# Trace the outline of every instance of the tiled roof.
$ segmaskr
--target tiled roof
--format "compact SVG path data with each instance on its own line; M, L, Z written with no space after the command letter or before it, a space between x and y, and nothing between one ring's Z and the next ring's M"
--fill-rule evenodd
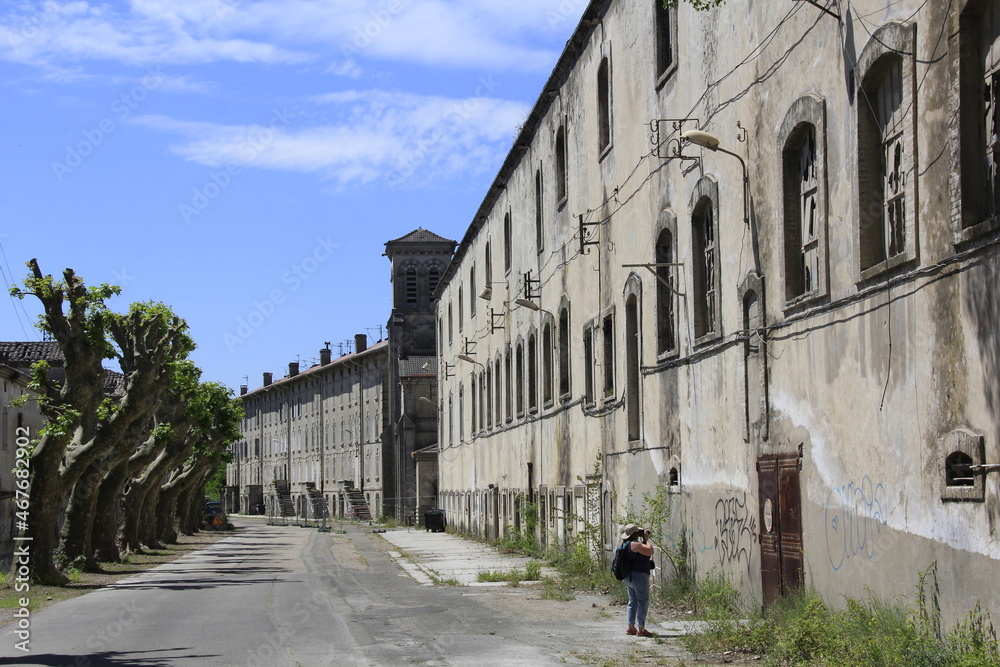
M63 356L58 344L54 341L29 341L25 342L0 342L0 360L13 367L26 367L39 360L62 361Z
M436 376L437 359L433 356L412 356L408 358L399 360L399 373L400 377ZM427 368L423 368L426 364Z
M454 240L447 239L423 228L419 228L399 238L389 241L388 243L445 243L456 244Z

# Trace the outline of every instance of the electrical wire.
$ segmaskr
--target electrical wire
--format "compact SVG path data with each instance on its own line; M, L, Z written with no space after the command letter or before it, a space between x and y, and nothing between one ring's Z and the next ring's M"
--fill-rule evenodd
M8 296L19 324L26 341L29 336L23 322L21 316L22 311L26 320L31 321L25 309L22 300L16 298L8 290ZM0 237L0 255L3 259L3 265L0 265L0 276L5 286L14 286L13 272L9 264L2 241L2 237ZM41 339L36 329L35 339L36 340ZM6 265L6 271L3 270ZM20 312L17 308L20 307Z

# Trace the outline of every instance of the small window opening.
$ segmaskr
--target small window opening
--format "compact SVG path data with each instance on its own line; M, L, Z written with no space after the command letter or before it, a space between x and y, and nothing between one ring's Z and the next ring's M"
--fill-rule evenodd
M951 487L970 487L975 485L975 479L969 467L974 463L972 458L963 452L957 451L950 454L946 459L946 486Z

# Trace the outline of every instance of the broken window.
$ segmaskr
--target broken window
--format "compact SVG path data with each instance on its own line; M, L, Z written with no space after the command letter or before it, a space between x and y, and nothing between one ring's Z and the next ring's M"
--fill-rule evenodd
M894 257L905 250L905 210L906 174L903 159L904 152L903 135L902 80L902 60L896 56L885 70L876 92L877 106L877 116L881 137L881 149L882 197L883 201L882 250L883 259Z
M667 265L675 262L675 251L673 245L673 236L670 230L664 229L657 238L655 249L657 301L657 350L659 355L676 349L675 300L675 293L674 268Z
M716 235L713 211L713 202L707 197L703 197L696 206L692 221L692 231L694 238L694 249L693 260L695 293L694 304L694 321L695 337L699 338L717 332L717 285L718 281Z
M857 178L858 196L857 237L859 280L868 280L917 258L916 233L916 209L913 190L914 138L912 109L914 73L915 26L911 24L887 23L875 31L858 60L857 124Z

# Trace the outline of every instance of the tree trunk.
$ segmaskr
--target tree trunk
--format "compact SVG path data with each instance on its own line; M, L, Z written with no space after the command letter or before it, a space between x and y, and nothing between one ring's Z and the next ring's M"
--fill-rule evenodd
M62 550L68 564L83 557L82 569L96 572L99 568L93 556L92 537L100 490L109 468L114 461L112 457L103 457L92 463L73 486L71 491L65 519L61 530Z
M123 461L109 471L101 485L94 520L93 531L91 540L95 560L103 562L120 562L121 558L118 536L121 521L118 515L119 501L123 489L128 478L129 462Z
M65 446L56 439L44 435L32 454L29 466L31 473L28 501L24 507L15 504L15 526L17 533L15 544L15 556L12 562L12 577L7 581L29 579L35 582L60 586L68 582L68 577L57 568L52 558L58 546L58 518L65 495L57 473L59 461Z

